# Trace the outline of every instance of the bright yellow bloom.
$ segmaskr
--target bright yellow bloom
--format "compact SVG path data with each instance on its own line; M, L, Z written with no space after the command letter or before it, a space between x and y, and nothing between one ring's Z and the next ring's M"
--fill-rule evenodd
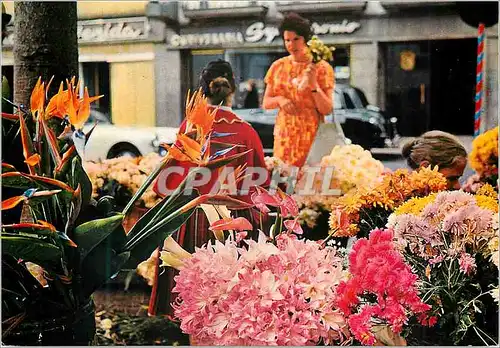
M331 231L336 236L354 236L359 230L358 226L361 212L370 214L372 209L378 209L382 208L390 212L403 204L409 199L416 197L426 196L431 193L446 190L447 185L446 180L442 174L437 171L437 168L432 169L428 168L423 168L418 171L410 172L405 169L399 169L391 173L384 174L382 181L373 188L368 190L357 190L340 198L335 207L346 212L349 216L350 224L347 228L340 228L336 222L336 218L331 214L329 223ZM412 201L409 206L402 209L417 209L417 207L409 208L413 205L416 205L418 201ZM433 199L432 197L426 199L429 201ZM421 206L426 206L422 201Z
M481 195L490 197L498 200L498 194L493 187L493 186L487 183L480 187L476 193L477 195Z
M499 212L498 201L497 199L490 197L482 195L475 195L476 202L478 206L482 208L487 209L496 213L498 213Z
M429 195L424 197L416 197L412 198L394 210L394 215L410 214L415 215L419 215L426 206L434 201L437 194L433 193Z
M472 146L472 150L469 156L469 162L471 167L481 176L488 176L498 170L498 126L480 135L473 140Z

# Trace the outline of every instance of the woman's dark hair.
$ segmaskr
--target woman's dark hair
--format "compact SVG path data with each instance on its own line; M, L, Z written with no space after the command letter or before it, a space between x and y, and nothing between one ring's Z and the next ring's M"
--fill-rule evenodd
M199 83L205 96L209 98L211 103L217 105L226 102L227 98L236 90L235 80L231 66L229 62L219 59L219 60L208 63L201 73Z
M303 36L306 42L310 40L312 36L312 31L310 21L297 14L298 13L291 12L286 15L282 21L279 28L280 35L283 37L284 31L290 31L294 32L299 36Z

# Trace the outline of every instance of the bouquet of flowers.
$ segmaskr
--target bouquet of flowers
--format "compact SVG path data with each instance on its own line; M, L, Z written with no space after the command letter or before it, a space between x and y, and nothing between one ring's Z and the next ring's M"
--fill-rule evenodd
M276 221L268 237L262 233L255 239L246 239L246 231L253 229L251 224L243 218L225 219L212 223L211 230L229 230L229 237L223 242L218 241L203 246L191 254L182 249L173 238L168 238L160 255L163 265L179 269L174 290L179 295L174 305L175 315L181 322L181 329L200 345L286 345L347 344L356 340L365 344L402 342L392 336L392 341L383 335L390 336L392 332L399 333L409 318L418 315L421 322L434 322L425 314L430 307L420 301L415 285L417 279L395 248L389 244L393 234L382 231L375 231L367 244L365 240L359 240L349 258L351 275L345 269L345 255L326 240L318 242L298 238L302 231L296 219L288 219L297 214L298 208L293 199L282 192L271 194L258 186L252 199L257 208L266 213L271 206L277 208Z
M370 152L357 145L346 145L342 146L336 145L328 156L323 157L321 161L321 166L333 168L333 174L330 187L338 188L345 194L354 189L365 190L371 189L380 179L385 170L383 164L379 161L373 158Z
M326 46L317 36L313 36L307 43L310 53L312 56L313 63L317 63L322 60L329 61L333 61L333 56L332 52L336 48Z
M328 233L328 219L333 206L338 202L340 196L356 190L368 190L380 181L385 169L382 163L372 157L370 152L365 150L360 145L348 145L340 146L336 145L328 156L323 157L320 163L320 172L315 175L312 188L313 194L299 194L304 182L308 180L307 175L302 175L302 181L297 186L295 198L301 208L300 214L302 223L308 238L315 239L325 238ZM330 190L336 189L339 193L334 195L324 193L325 186ZM303 172L307 173L308 168L304 167Z
M92 197L96 199L106 196L113 196L118 206L124 207L133 195L134 195L154 169L161 161L161 156L155 153L150 153L144 157L134 158L126 157L122 157L104 160L98 163L88 162L84 164L93 186ZM149 187L138 201L137 206L144 208L151 208L162 199Z
M342 267L342 259L334 248L311 241L298 239L296 235L302 232L296 220L282 220L290 216L296 216L298 208L291 198L282 192L273 195L261 188L251 197L257 207L268 213L268 205L278 209L277 220L271 231L271 239L261 232L257 240L243 239L247 232L238 232L252 229L251 224L243 218L215 221L211 226L212 230L234 230L223 244L218 241L203 246L191 255L186 252L171 239L166 245L166 251L162 251L160 257L165 265L172 266L180 270L173 291L179 293L178 302L174 304L175 316L180 319L183 332L190 334L197 344L208 345L308 345L322 343L342 342L349 333L343 316L334 304L336 286L347 277Z
M377 343L384 345L406 345L405 340L399 335L402 331L404 323L408 323L410 317L418 317L418 321L424 325L433 326L436 321L436 317L430 317L428 311L432 308L420 299L418 291L418 277L411 269L393 243L393 230L376 230L370 233L369 239L363 238L356 242L349 256L349 279L338 284L338 296L336 303L346 317L350 329L356 339L366 345L373 345Z
M329 221L330 227L330 233L337 237L366 237L370 231L376 228L385 226L388 217L392 212L396 208L412 197L418 197L425 196L431 193L445 190L447 186L446 178L436 169L424 168L411 172L405 169L399 169L391 173L385 173L382 177L382 181L371 189L365 190L354 190L339 198L337 202L332 208Z
M477 181L489 183L498 189L498 126L480 135L473 140L472 146L472 150L469 156L469 162L471 167L475 170L479 177Z
M388 227L394 229L395 243L423 281L420 287L424 295L423 300L433 307L433 313L438 319L436 331L422 337L423 341L417 343L425 345L429 342L445 345L456 344L471 345L498 344L495 340L498 335L498 326L493 319L498 316L498 307L493 303L492 288L498 288L498 277L496 267L493 262L492 250L498 249L494 245L498 238L498 200L490 195L473 195L460 191L446 191L419 198L414 198L397 208L389 218Z

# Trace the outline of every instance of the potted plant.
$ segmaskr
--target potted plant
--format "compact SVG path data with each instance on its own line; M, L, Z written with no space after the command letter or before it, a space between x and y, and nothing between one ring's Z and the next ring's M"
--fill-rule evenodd
M27 172L6 163L2 163L2 188L20 188L20 195L3 198L2 213L21 207L20 220L3 224L1 232L2 248L2 343L18 345L92 345L95 333L95 320L92 293L117 273L126 264L135 266L150 255L152 251L181 226L200 203L223 202L229 206L242 203L223 197L200 195L194 189L187 195L186 182L203 167L216 168L222 167L245 153L218 159L219 154L210 154L208 149L213 115L206 111L207 101L200 93L195 93L187 105L186 116L191 125L189 134L180 134L184 140L189 137L192 142L177 142L120 213L116 211L112 198L106 196L98 201L92 199L92 185L82 163L85 145L92 132L85 134L81 130L89 115L91 103L100 97L90 97L85 87L82 99L77 96L79 85L72 80L60 85L59 92L46 102L47 87L39 79L32 93L30 110L18 105L16 114L1 114L5 122L17 122L23 149L24 161L27 165ZM198 167L191 170L181 185L170 195L156 204L126 234L122 224L138 200L170 160L186 152L191 154L197 149ZM195 149L189 148L194 142L199 145Z

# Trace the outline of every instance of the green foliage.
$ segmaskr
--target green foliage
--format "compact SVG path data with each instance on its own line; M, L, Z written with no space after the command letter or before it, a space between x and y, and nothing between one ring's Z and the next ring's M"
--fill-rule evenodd
M172 195L164 199L142 217L127 235L121 223L168 162L164 161L149 175L146 181L129 201L121 214L116 211L113 197L103 197L97 203L92 197L92 185L70 135L59 136L65 131L81 131L68 124L69 118L52 117L39 111L34 115L22 112L13 127L22 131L24 142L19 135L13 140L22 143L23 152L18 156L26 156L20 162L31 156L30 171L23 172L7 163L2 163L2 189L7 187L29 192L12 201L20 202L17 208L23 207L22 221L10 222L2 227L1 235L2 247L2 259L9 258L8 271L2 278L2 293L3 315L9 329L16 325L16 318L26 316L26 321L40 316L50 318L60 316L62 312L75 313L86 303L93 292L118 273L125 265L134 268L151 254L163 240L181 227L197 207L191 202L198 197L198 193L184 194L188 178L196 174L197 169L193 170ZM31 262L44 268L38 278L48 283L43 288L28 271L26 262ZM207 163L208 168L219 168L246 154L243 153ZM43 101L44 90L42 85L42 90L33 94ZM45 308L35 313L32 308ZM62 103L68 103L63 94ZM85 135L87 142L91 132ZM65 110L69 112L68 104Z

